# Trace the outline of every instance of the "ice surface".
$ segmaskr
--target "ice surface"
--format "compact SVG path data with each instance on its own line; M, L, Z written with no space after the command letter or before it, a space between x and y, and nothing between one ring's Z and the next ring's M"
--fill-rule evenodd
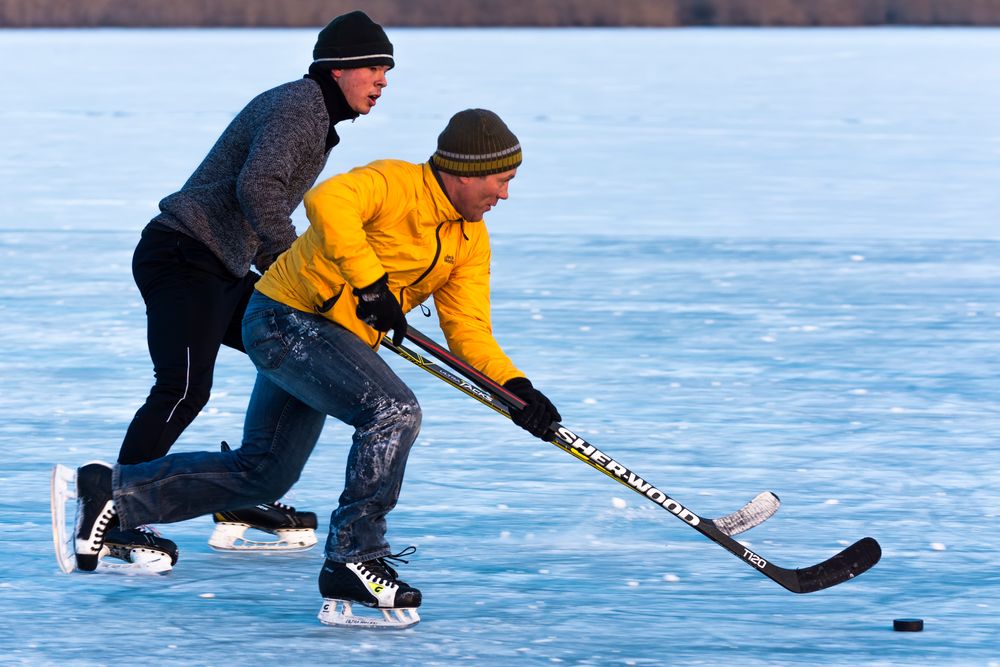
M339 631L317 623L319 552L260 556L219 554L207 547L210 518L159 527L182 548L177 570L162 579L60 574L52 554L46 493L50 465L114 457L126 426L150 385L142 303L130 277L130 254L157 201L182 183L228 121L254 93L302 74L315 30L0 31L0 516L0 664L263 663L373 665L517 664L522 665L999 665L1000 365L1000 30L714 30L391 30L399 62L374 113L342 128L327 173L386 156L425 160L450 113L475 105L498 111L523 141L526 159L507 200L492 213L495 330L510 355L558 405L568 425L703 516L725 515L767 488L782 497L779 514L740 538L780 566L808 566L868 534L883 543L883 562L855 581L805 597L789 594L664 512L417 370L390 359L419 394L426 416L389 534L395 547L420 547L403 576L426 594L420 626L398 634ZM222 352L212 402L176 447L191 450L237 441L253 374L244 356ZM326 514L339 495L349 432L331 422L288 502ZM923 617L924 633L893 633L891 620ZM410 321L436 336L434 323L413 312Z

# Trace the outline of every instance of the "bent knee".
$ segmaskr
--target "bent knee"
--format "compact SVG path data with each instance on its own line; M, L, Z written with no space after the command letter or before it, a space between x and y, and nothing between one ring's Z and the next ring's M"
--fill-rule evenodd
M353 424L361 433L377 430L381 430L387 427L408 431L415 434L419 431L422 420L422 410L415 396L410 391L393 396L387 395L369 402L363 410L357 423Z
M412 403L408 403L404 414L405 426L411 435L411 439L415 439L420 430L422 422L422 410L418 402L414 399Z
M410 392L408 395L398 398L385 407L381 411L381 419L394 421L402 427L415 432L419 430L422 420L422 409L414 395Z
M200 383L196 384L186 383L182 381L158 380L150 392L150 398L156 397L177 404L183 404L196 414L202 410L210 399L211 383L204 384Z

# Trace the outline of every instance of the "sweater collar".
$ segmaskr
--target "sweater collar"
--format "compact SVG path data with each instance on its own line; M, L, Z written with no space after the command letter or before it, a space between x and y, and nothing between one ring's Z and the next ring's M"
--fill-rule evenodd
M309 67L309 71L304 78L308 78L317 82L321 90L330 121L329 127L325 143L325 150L328 151L338 144L340 140L335 128L336 123L346 119L355 120L360 114L350 107L340 88L333 79L330 73L330 68L315 63Z

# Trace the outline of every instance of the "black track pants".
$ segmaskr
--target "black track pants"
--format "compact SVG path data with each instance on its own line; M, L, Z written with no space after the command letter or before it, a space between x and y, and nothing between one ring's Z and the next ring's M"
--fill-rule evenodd
M242 318L258 275L252 271L243 278L235 278L202 243L183 234L153 226L145 228L133 257L133 275L146 305L148 346L154 368L155 382L144 404L137 412L127 431L118 458L118 463L131 464L149 461L165 455L184 430L195 418L209 399L216 359L221 345L244 351L241 335Z

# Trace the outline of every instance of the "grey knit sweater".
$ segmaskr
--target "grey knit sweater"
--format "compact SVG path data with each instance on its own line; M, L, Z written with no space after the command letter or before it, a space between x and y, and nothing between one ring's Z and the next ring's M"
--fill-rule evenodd
M164 198L159 204L161 212L152 221L200 240L211 250L235 277L244 277L253 263L261 273L296 239L296 233L290 216L324 168L329 152L325 145L331 119L319 83L305 78L278 86L255 97L232 121L199 166L179 191Z

